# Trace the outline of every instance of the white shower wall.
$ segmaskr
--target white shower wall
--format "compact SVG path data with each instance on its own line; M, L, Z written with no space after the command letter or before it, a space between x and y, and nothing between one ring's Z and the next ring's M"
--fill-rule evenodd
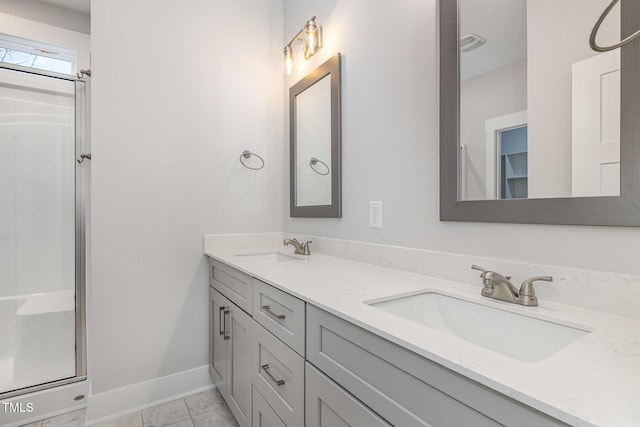
M73 82L35 76L8 70L0 70L0 322L2 329L0 336L0 392L38 384L75 375L75 337L74 314L75 265L75 116L74 111L75 99Z
M75 251L74 232L75 222L74 215L75 179L73 166L75 145L74 98L74 86L72 82L41 78L36 80L31 76L3 70L0 86L0 200L2 207L0 214L0 297L75 288L75 270L74 263Z

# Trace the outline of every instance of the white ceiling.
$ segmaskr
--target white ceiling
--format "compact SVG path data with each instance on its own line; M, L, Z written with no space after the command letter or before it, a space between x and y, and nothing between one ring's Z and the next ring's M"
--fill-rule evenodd
M526 0L463 0L460 2L461 8L461 22L460 37L464 36L470 33L476 34L486 39L487 43L476 50L461 54L461 79L464 80L499 68L526 58L527 54L527 35Z
M39 0L65 9L66 9L85 14L90 15L90 0Z

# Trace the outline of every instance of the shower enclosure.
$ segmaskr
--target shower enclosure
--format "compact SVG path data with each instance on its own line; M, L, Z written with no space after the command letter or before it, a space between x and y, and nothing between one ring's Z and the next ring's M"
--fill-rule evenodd
M21 395L86 379L85 330L85 258L84 206L86 163L80 164L75 161L85 146L86 124L86 82L73 76L45 72L7 64L0 64L0 401Z

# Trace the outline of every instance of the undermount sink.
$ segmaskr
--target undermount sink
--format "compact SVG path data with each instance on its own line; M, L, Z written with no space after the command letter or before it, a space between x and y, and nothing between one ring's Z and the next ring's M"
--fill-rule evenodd
M252 260L253 261L262 262L284 262L300 260L304 258L279 252L265 252L263 253L257 253L237 254L234 256Z
M425 292L410 296L395 297L381 301L367 303L374 307L457 337L463 340L521 361L533 363L541 361L590 333L586 328L572 326L509 311L435 292Z

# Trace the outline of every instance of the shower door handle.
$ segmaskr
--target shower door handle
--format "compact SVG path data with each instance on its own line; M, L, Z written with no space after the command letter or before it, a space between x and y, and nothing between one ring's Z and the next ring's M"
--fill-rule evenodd
M91 160L91 153L87 153L89 154L81 154L79 159L77 161L78 164L82 164L85 160L86 159Z

